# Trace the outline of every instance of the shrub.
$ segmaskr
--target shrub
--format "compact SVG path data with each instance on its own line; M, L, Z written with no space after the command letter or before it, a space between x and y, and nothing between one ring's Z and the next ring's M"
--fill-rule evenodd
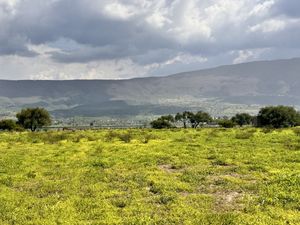
M171 128L172 126L172 125L169 121L161 119L160 117L159 119L152 121L150 124L152 128L157 129Z
M227 119L223 119L218 121L218 125L224 128L232 128L236 126L236 123L234 121Z
M129 132L125 133L123 133L118 135L119 139L124 142L126 143L130 143L130 141L131 141L133 137L131 133Z
M110 142L119 135L115 132L111 130L105 135L105 141Z
M0 130L5 130L9 131L18 130L19 127L18 126L14 120L11 120L7 119L9 120L4 120L0 121Z
M240 131L240 132L236 134L236 138L239 139L249 139L254 136L255 131L250 130L248 131L243 131L245 132Z
M142 133L141 138L140 136L140 141L145 144L147 144L151 139L155 139L154 135L152 134L146 133Z

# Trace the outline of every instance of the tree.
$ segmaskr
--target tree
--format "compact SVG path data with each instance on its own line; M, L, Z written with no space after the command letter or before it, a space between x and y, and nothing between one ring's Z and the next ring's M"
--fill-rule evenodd
M257 117L257 126L260 127L270 127L277 128L292 127L298 125L300 120L300 114L293 107L285 106L269 106L261 109L260 110Z
M187 111L186 111L182 113L177 113L175 116L175 121L181 121L183 123L183 127L186 128L187 128L187 124L189 120L189 116L191 113Z
M8 119L6 120L1 120L0 123L0 130L6 130L10 131L17 130L18 126L17 127L16 121Z
M232 121L240 126L248 125L252 124L253 118L250 114L246 113L240 113L242 114L237 114L231 119Z
M173 116L172 115L168 115L166 116L162 116L159 118L155 120L150 123L151 127L155 129L160 129L169 128L173 127L172 122L176 121L175 120Z
M207 113L202 111L198 111L195 115L194 113L189 113L188 117L191 124L192 128L196 128L201 124L207 123L212 121L212 120L211 116Z
M26 129L30 129L32 131L37 131L35 130L44 126L51 125L51 120L48 111L42 108L28 108L26 109L22 109L21 112L17 113L16 118L17 116L18 121L17 123Z
M218 121L218 125L224 128L232 128L236 126L236 123L233 121L229 119L221 119Z
M173 116L172 115L168 115L166 116L161 116L160 119L163 120L167 121L171 123L171 122L175 122L175 120Z

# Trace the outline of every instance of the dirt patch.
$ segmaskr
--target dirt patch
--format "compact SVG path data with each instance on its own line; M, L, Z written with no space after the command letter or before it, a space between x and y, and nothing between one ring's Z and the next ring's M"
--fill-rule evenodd
M165 172L170 173L182 172L183 170L184 169L180 169L173 166L169 164L163 164L161 165L160 165L157 167Z
M184 191L179 193L181 195L179 196L185 197L189 196L191 193Z
M223 180L227 178L234 178L239 179L244 182L247 183L252 184L250 183L254 184L252 183L257 183L257 179L256 181L252 176L242 174L234 173L228 173L230 174L216 175L212 175L208 177L208 179L215 183L216 182Z
M227 191L221 192L223 191L219 191L212 194L215 199L215 203L214 207L216 211L233 211L231 210L237 211L241 210L243 208L243 204L239 201L243 198L244 194L240 192L234 191Z

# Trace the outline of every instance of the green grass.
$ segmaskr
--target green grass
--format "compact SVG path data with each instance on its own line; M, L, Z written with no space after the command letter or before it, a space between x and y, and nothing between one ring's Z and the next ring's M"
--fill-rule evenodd
M131 130L23 133L0 133L0 224L163 224L281 224L300 224L300 133L298 128L281 130L262 130L251 128L244 129L180 129L156 131L152 130Z

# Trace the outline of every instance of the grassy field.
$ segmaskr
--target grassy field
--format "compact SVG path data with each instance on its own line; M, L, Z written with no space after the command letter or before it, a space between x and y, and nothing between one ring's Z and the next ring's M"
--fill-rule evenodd
M300 129L264 130L251 128L239 129L206 129L180 129L156 131L152 130L131 130L23 133L0 133L0 224L147 224L294 224L300 224Z

